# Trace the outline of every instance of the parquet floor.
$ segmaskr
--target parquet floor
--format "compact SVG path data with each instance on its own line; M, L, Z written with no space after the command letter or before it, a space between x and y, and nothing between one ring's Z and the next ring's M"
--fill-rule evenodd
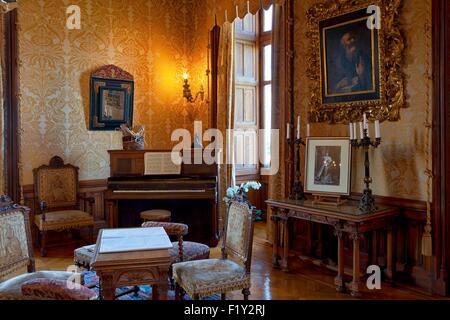
M255 233L252 267L252 292L251 299L260 300L349 300L354 299L348 294L337 293L333 284L335 274L331 271L303 262L299 258L291 257L291 273L286 273L272 268L271 261L271 255L272 249L265 239L265 224L256 224ZM399 286L393 287L384 283L380 291L364 291L362 299L391 300L418 300L439 299L440 297L431 296L410 288ZM37 270L66 270L72 263L74 245L49 248L48 258L41 258L36 251ZM229 295L229 299L242 299L242 295L238 292ZM220 250L216 248L212 250L212 257L220 257Z

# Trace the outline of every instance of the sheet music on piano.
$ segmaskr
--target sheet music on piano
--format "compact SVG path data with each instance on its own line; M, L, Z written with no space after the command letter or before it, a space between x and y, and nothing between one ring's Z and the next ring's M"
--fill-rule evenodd
M172 160L172 156L171 152L147 152L144 156L145 171L144 175L181 175L181 164L175 164Z

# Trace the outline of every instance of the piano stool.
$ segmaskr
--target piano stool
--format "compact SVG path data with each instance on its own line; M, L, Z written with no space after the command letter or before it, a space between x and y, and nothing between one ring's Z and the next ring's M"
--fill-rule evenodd
M145 222L149 221L160 222L170 222L171 220L171 212L166 210L148 210L140 213L140 216L144 223Z

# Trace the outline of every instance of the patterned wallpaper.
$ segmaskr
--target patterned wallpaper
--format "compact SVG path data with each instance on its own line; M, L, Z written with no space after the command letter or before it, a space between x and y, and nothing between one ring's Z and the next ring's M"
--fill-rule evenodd
M406 42L404 61L404 71L406 78L407 109L401 109L401 121L382 124L383 144L375 151L371 151L371 170L374 182L372 186L375 194L383 196L395 197L425 201L427 193L426 187L427 178L424 172L426 167L425 138L426 130L424 126L427 101L432 95L432 83L428 76L431 72L430 60L431 52L431 30L427 25L431 20L431 0L419 1L405 0L400 15L400 23ZM307 49L308 41L305 36L306 24L306 10L317 1L313 0L296 1L295 35L296 57L295 83L296 100L295 104L305 120L309 102L308 81L305 74ZM364 188L363 181L364 170L363 152L359 150L354 153L352 183L352 192L362 192ZM314 124L311 128L311 135L316 136L343 136L348 135L348 128L340 125Z
M206 70L206 31L200 48L196 40L201 24L191 22L197 2L193 0L130 0L126 1L108 0L21 0L19 8L19 34L20 56L21 159L22 185L32 184L32 169L48 162L53 155L61 155L66 161L80 166L80 180L102 179L109 177L109 162L107 150L122 148L120 133L109 132L105 133L88 131L89 101L89 78L92 71L105 64L115 64L135 75L135 124L143 124L147 126L146 143L148 149L171 149L170 136L173 130L179 128L192 129L192 121L196 119L207 121L208 111L205 105L194 107L185 103L182 98L182 75L185 70L196 76L200 69ZM66 7L74 4L81 8L81 30L66 30ZM192 82L194 92L202 82L206 86L206 77L197 76Z
M21 0L19 11L21 73L22 149L23 184L33 183L31 169L48 161L51 155L58 153L81 168L81 179L97 179L108 177L107 149L122 147L120 134L90 132L86 129L89 104L88 97L89 73L100 65L113 63L134 74L136 78L135 122L147 125L147 148L163 149L171 147L170 134L174 128L184 127L191 130L193 119L202 119L207 123L208 112L205 106L195 108L185 104L181 97L181 76L184 71L190 71L194 92L203 83L206 89L207 80L204 74L207 65L206 46L208 42L207 16L213 14L209 0L205 11L205 0L172 1L168 0L135 0L131 6L126 1L78 0ZM422 1L404 0L400 21L406 42L405 60L406 88L408 108L402 110L400 122L382 124L384 141L381 147L371 154L375 193L379 195L420 200L426 200L425 153L424 145L425 135L424 121L426 100L431 96L430 82L424 74L431 71L427 64L427 57L431 52L430 33L426 23L430 18L431 0ZM305 11L318 0L295 1L295 38L296 55L295 104L305 120L309 101L308 82L305 73L306 67L304 58L307 48ZM78 31L65 30L65 8L70 4L79 4L82 10L82 29ZM332 136L343 136L347 134L347 127L316 124L311 127L311 135ZM361 192L363 168L361 151L354 154L353 192Z

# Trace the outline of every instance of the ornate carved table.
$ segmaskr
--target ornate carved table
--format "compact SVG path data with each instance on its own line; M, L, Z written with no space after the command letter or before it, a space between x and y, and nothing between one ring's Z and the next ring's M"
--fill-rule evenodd
M360 262L360 241L362 236L366 233L377 230L387 230L387 266L385 270L385 275L388 281L393 279L393 234L395 231L395 220L399 213L398 208L380 207L372 213L366 214L361 213L358 208L358 203L349 202L344 205L337 207L318 205L313 204L313 201L281 200L268 200L267 203L272 210L272 214L271 218L273 225L273 267L280 268L284 271L289 271L288 259L289 253L289 222L293 219L299 219L316 223L333 226L335 231L335 235L338 239L338 274L335 279L336 288L338 292L344 292L346 287L344 276L344 234L349 234L350 238L353 242L353 281L349 284L349 288L353 296L360 296L361 281ZM284 236L280 240L280 232Z
M169 269L171 262L168 249L156 250L148 250L108 253L100 253L100 244L104 230L100 230L93 260L91 267L97 274L100 280L100 297L104 300L114 300L117 288L132 286L150 285L153 287L152 294L153 300L167 300Z

